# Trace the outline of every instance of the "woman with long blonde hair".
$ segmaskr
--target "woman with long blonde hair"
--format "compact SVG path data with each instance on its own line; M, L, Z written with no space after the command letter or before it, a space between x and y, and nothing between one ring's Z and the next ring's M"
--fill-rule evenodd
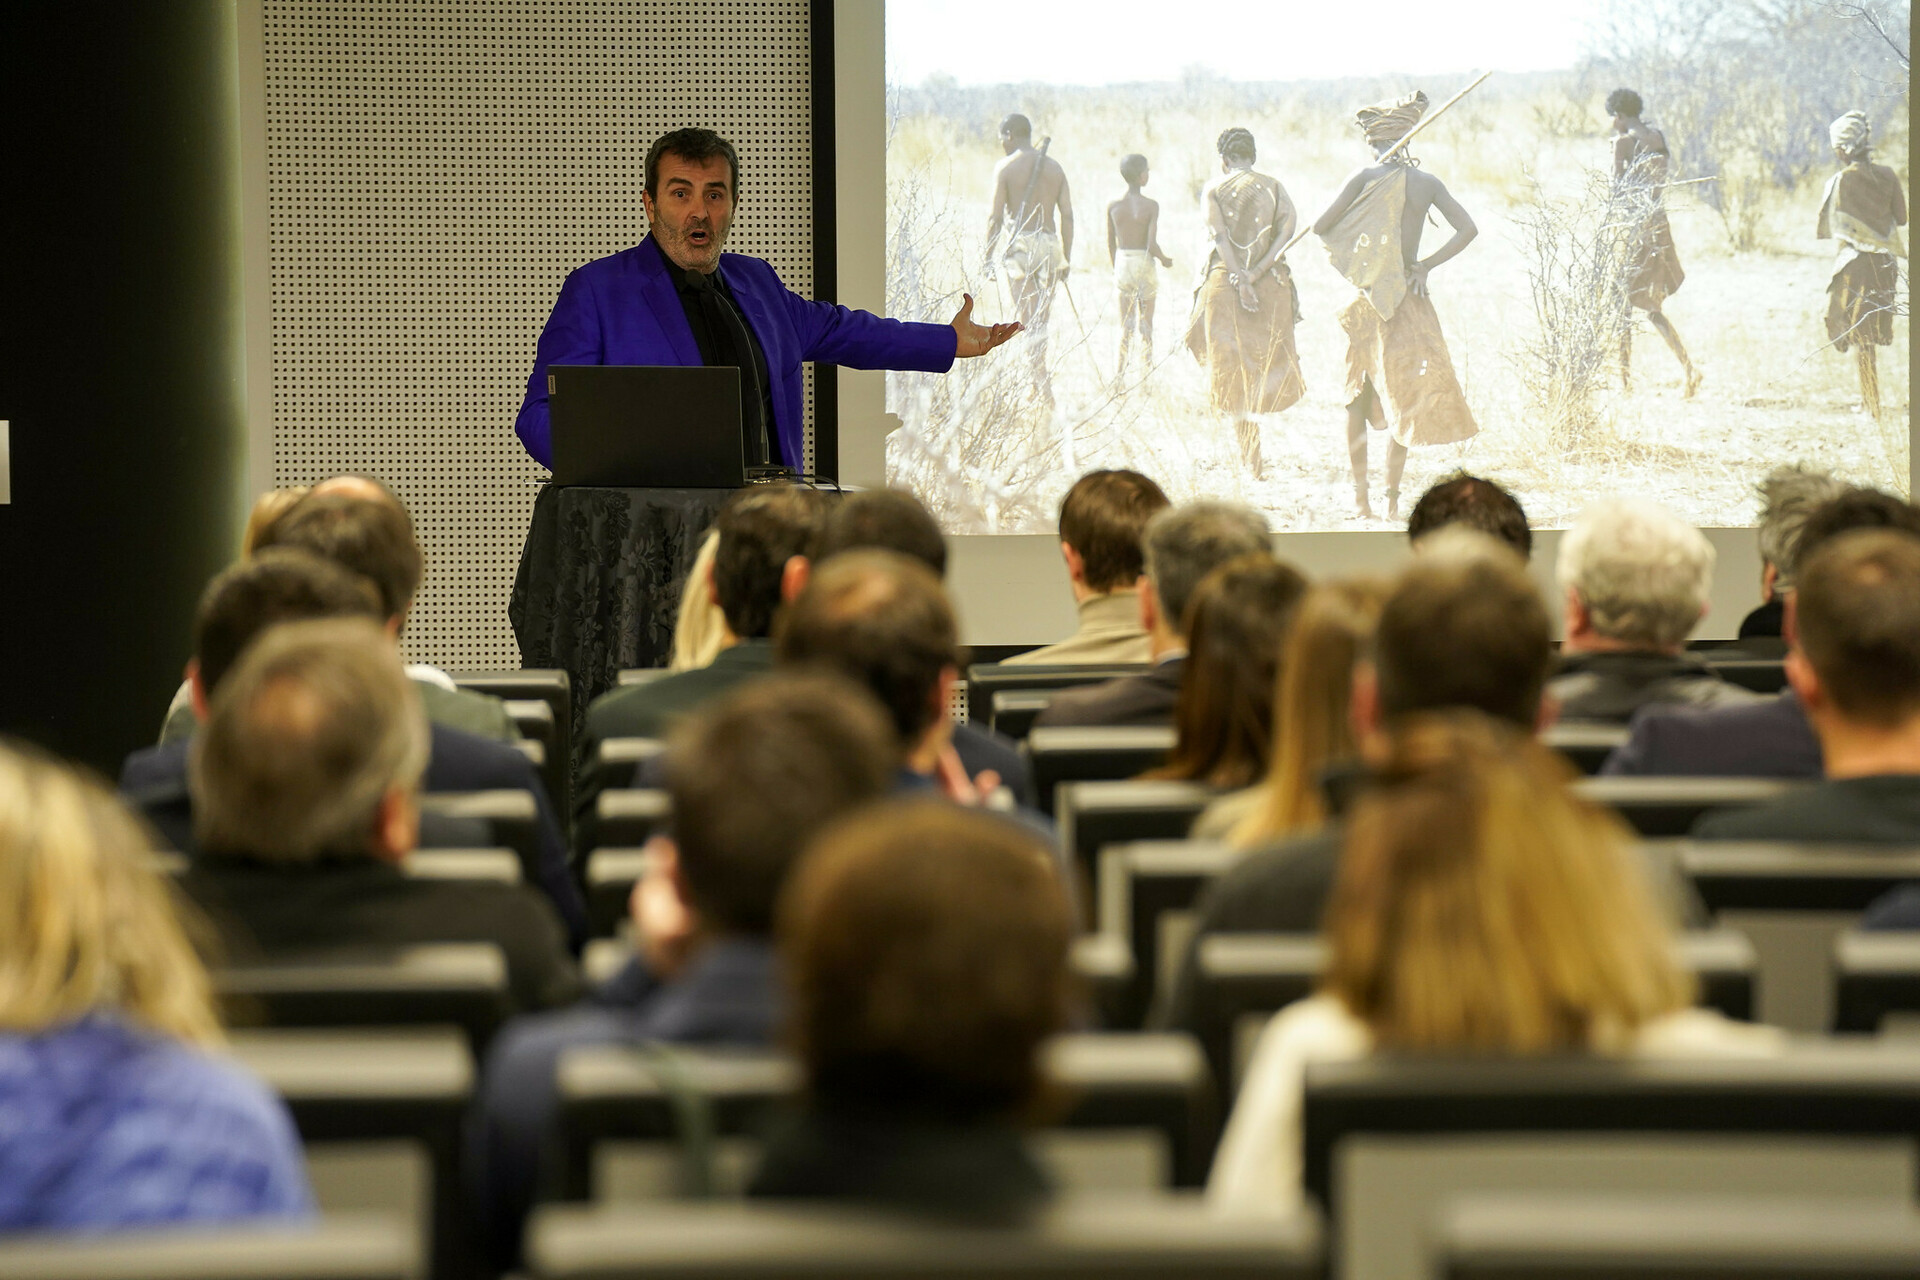
M1352 811L1323 931L1330 957L1317 994L1277 1014L1260 1036L1212 1171L1208 1196L1232 1212L1289 1206L1299 1201L1302 1082L1307 1061L1359 1059L1375 1051L1516 1057L1560 1053L1711 1055L1767 1053L1780 1043L1777 1031L1729 1022L1715 1013L1691 1008L1695 992L1628 832L1615 816L1575 796L1567 764L1522 731L1469 711L1411 717L1383 745L1372 782Z
M0 1117L0 1231L53 1231L309 1213L312 1207L299 1140L283 1105L254 1078L214 1054L224 1042L208 981L152 858L146 833L103 786L32 750L0 742Z

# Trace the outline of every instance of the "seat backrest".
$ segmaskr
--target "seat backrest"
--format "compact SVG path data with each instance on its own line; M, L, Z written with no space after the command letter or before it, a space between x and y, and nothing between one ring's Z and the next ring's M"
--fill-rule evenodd
M1734 909L1797 911L1860 911L1891 888L1920 878L1920 846L1692 841L1676 847L1680 864L1709 908L1715 911Z
M590 936L599 939L610 938L626 918L633 889L652 863L653 855L643 847L633 848L606 847L595 849L588 853L585 865L585 892Z
M584 828L580 837L582 852L589 857L595 848L638 848L664 829L671 817L671 795L664 790L634 789L602 792L595 800L591 823Z
M1803 1197L1755 1196L1638 1196L1485 1194L1463 1197L1443 1212L1434 1234L1435 1276L1451 1280L1730 1280L1736 1277L1793 1277L1811 1280L1920 1275L1920 1214L1911 1207L1815 1194Z
M569 787L571 778L571 740L560 736L558 723L551 703L540 699L509 699L504 702L507 713L520 733L523 743L539 743L543 757L536 763L547 786L549 799L557 813L564 814L570 811Z
M994 694L1002 690L1021 689L1061 689L1093 684L1146 670L1145 664L1043 665L1034 664L974 663L967 670L968 719L975 722L985 722L989 718Z
M1095 924L1101 933L1123 940L1132 958L1133 977L1128 1002L1120 1012L1122 1027L1138 1026L1163 979L1160 922L1166 913L1190 909L1208 883L1231 867L1240 855L1221 842L1162 840L1109 845L1099 850Z
M1722 679L1758 693L1770 695L1779 693L1787 687L1783 658L1755 658L1746 656L1719 658L1710 651L1700 655L1712 671Z
M1552 725L1540 735L1542 742L1564 756L1585 776L1597 775L1609 755L1626 741L1629 734L1627 725L1599 722L1563 721Z
M1027 736L1025 748L1032 761L1034 782L1040 808L1047 813L1056 813L1056 789L1061 783L1083 781L1116 781L1130 779L1164 762L1176 739L1172 726L1091 726L1081 727L1036 727Z
M648 684L674 674L671 668L659 667L657 668L629 668L620 670L616 676L616 687L621 689Z
M606 739L598 743L585 764L582 777L582 800L596 798L601 792L631 788L635 785L640 767L665 755L666 744L663 739L633 737Z
M1920 1013L1920 933L1902 930L1881 932L1848 931L1836 938L1834 952L1836 979L1834 1031L1877 1033L1886 1015L1893 1013Z
M403 869L412 878L516 884L523 882L523 871L518 855L509 849L472 849L426 848L416 850L406 858Z
M1218 1134L1220 1109L1207 1063L1194 1037L1176 1033L1085 1033L1054 1037L1042 1056L1048 1079L1071 1103L1061 1125L1071 1129L1148 1129L1160 1134L1172 1156L1171 1173L1175 1187L1198 1187L1204 1183Z
M1100 849L1106 846L1148 840L1183 840L1204 806L1219 793L1199 783L1131 780L1063 783L1058 790L1055 814L1059 839L1088 885L1093 883Z
M1576 791L1590 801L1609 806L1644 837L1685 837L1703 814L1720 809L1751 807L1765 803L1807 784L1794 779L1722 777L1660 777L1606 776L1582 778L1576 784Z
M462 827L484 822L490 845L512 849L521 862L523 879L530 883L541 883L541 857L538 807L532 792L523 790L490 790L473 792L428 792L419 797L422 813L457 821Z
M301 1027L458 1027L478 1054L511 1011L507 964L500 945L493 943L458 943L379 949L361 947L317 955L305 960L223 967L212 971L213 986L231 1023L242 1026Z
M995 731L1015 740L1024 740L1032 728L1035 720L1051 701L1057 691L1052 689L1001 689L992 694L989 727Z
M557 743L571 743L573 730L571 678L564 669L528 668L530 669L456 673L451 676L458 687L492 695L510 701L541 700L551 708Z
M296 1225L274 1222L141 1229L62 1237L40 1234L0 1239L0 1274L12 1280L412 1280L420 1274L421 1250L417 1232L398 1214L342 1214Z
M1321 1238L1317 1217L1308 1211L1256 1219L1222 1219L1197 1200L1180 1196L1132 1196L1063 1200L1017 1228L971 1227L843 1206L784 1203L625 1205L584 1209L554 1206L539 1211L530 1229L528 1255L535 1275L551 1280L835 1280L912 1276L916 1280L1102 1280L1118 1276L1153 1277L1157 1280L1304 1280L1321 1275Z

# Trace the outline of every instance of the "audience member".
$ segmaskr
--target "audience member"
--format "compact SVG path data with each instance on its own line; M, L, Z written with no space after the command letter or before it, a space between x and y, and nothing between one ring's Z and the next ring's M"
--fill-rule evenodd
M1413 506L1408 523L1409 542L1416 547L1429 535L1442 528L1458 525L1479 531L1512 547L1524 559L1531 558L1532 540L1528 520L1519 502L1503 487L1492 481L1459 472L1432 485Z
M1801 564L1805 575L1794 595L1795 643L1785 662L1789 681L1822 746L1825 781L1761 806L1709 814L1696 825L1695 836L1708 839L1786 840L1920 844L1920 536L1888 530L1857 530L1829 540Z
M1267 771L1274 695L1281 656L1306 580L1297 570L1264 552L1239 557L1213 570L1203 579L1190 602L1190 651L1175 711L1176 742L1165 764L1144 777L1194 781L1222 789L1246 788Z
M1264 782L1209 803L1191 832L1196 839L1225 839L1238 849L1249 850L1319 827L1327 816L1321 780L1327 769L1353 768L1356 754L1351 727L1351 676L1372 637L1389 585L1381 579L1356 578L1315 585L1304 595L1283 648L1274 702L1274 724L1270 763Z
M718 528L710 528L704 536L682 587L672 640L668 668L676 673L707 667L720 652L725 640L725 615L713 597L712 574L719 538Z
M1779 657L1785 655L1784 618L1785 599L1792 589L1791 564L1794 543L1811 512L1846 491L1844 483L1798 463L1777 468L1757 486L1762 508L1757 535L1762 564L1761 588L1763 603L1744 617L1738 632L1741 651L1757 657Z
M301 549L268 548L218 574L203 593L196 616L194 656L188 665L193 709L197 722L245 649L276 623L332 617L355 617L384 621L384 610L372 583L338 564ZM429 792L524 791L534 796L539 840L535 858L523 865L525 880L548 895L576 940L585 938L586 916L578 885L569 871L566 846L539 776L526 758L508 745L434 723L429 728L431 747L424 788ZM193 800L187 784L191 738L133 752L123 766L119 789L154 823L172 846L183 852L195 851Z
M580 1008L515 1020L490 1050L480 1091L476 1144L481 1214L492 1251L506 1267L517 1257L521 1224L539 1186L557 1111L555 1066L565 1050L586 1045L653 1041L765 1044L773 1040L779 1009L771 938L775 901L802 847L829 822L890 790L898 765L895 731L868 693L832 676L775 674L709 702L676 726L665 761L675 834L653 842L654 866L634 890L631 909L641 957Z
M1685 640L1707 611L1715 553L1702 534L1661 506L1644 500L1606 499L1587 508L1560 541L1557 568L1564 599L1564 635L1558 672L1547 687L1564 720L1625 723L1640 706L1659 703L1710 706L1756 702L1760 696L1721 679L1703 662L1684 653Z
M789 1034L807 1073L807 1109L797 1123L773 1139L749 1191L758 1197L854 1200L986 1222L1014 1221L1046 1200L1050 1185L1021 1140L1020 1127L1037 1119L1044 1101L1038 1050L1068 1021L1071 915L1046 850L1023 828L948 805L905 801L856 815L817 838L780 906L780 948L792 1009Z
M662 738L675 721L709 700L771 670L773 662L772 625L781 604L781 584L789 560L809 553L821 529L823 499L814 491L791 485L744 488L729 499L714 522L719 539L708 580L710 595L725 617L720 651L709 665L610 692L595 700L587 714L585 732L589 745L620 737Z
M0 1232L81 1232L176 1223L213 1223L314 1212L299 1138L281 1101L238 1066L216 1056L223 1040L208 982L150 857L148 837L103 788L33 751L0 743Z
M1058 665L1125 663L1146 663L1150 657L1150 639L1140 620L1137 582L1144 570L1142 538L1147 522L1170 503L1154 480L1131 470L1097 470L1080 477L1062 499L1059 518L1060 547L1078 614L1077 631L1068 639L1009 658L1008 663Z
M1821 748L1794 690L1790 687L1776 697L1755 703L1708 708L1651 706L1634 715L1628 741L1610 755L1601 772L1610 775L1651 775L1817 777L1822 773ZM1855 529L1888 528L1920 535L1920 510L1889 494L1857 487L1820 506L1805 520L1791 552L1795 592L1788 595L1785 630L1790 642L1793 635L1793 596L1806 579L1802 568L1819 548L1842 533Z
M1216 567L1241 555L1272 551L1266 518L1243 505L1205 501L1162 511L1150 520L1143 536L1144 570L1138 589L1141 626L1149 633L1149 671L1058 694L1036 718L1035 726L1162 724L1170 722L1177 703L1188 651L1187 616L1189 602L1200 581Z
M1280 1012L1260 1034L1211 1172L1208 1199L1230 1213L1260 1213L1292 1208L1301 1202L1302 1084L1308 1062L1361 1059L1375 1052L1403 1055L1539 1056L1584 1052L1654 1056L1759 1056L1779 1050L1780 1033L1689 1007L1695 992L1620 821L1572 796L1567 766L1517 724L1463 711L1401 719L1380 750L1374 784L1356 802L1324 931L1330 957L1317 994Z

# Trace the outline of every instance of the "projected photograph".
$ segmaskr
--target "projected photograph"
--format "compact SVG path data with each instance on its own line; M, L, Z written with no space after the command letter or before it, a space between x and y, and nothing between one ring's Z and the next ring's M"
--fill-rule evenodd
M1378 0L1362 9L1217 0L1197 12L1129 2L978 7L887 0L887 312L944 322L970 293L980 321L1021 320L1027 332L944 376L889 374L888 482L918 492L952 533L1050 533L1066 486L1094 467L1137 468L1178 501L1210 496L1249 502L1284 530L1389 529L1432 481L1464 467L1517 493L1537 526L1562 526L1602 493L1650 495L1702 527L1751 525L1758 477L1793 461L1903 494L1908 486L1908 6L1742 0L1599 0L1583 6L1488 2L1447 16L1404 0Z

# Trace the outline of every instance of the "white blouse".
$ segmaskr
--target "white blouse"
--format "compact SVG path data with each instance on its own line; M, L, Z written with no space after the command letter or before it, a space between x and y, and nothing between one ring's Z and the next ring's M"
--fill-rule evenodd
M1372 1034L1335 996L1317 995L1291 1005L1272 1018L1259 1037L1213 1165L1207 1189L1209 1204L1225 1214L1265 1214L1298 1208L1302 1198L1302 1112L1305 1067L1310 1062L1355 1061L1372 1052ZM1631 1051L1634 1056L1760 1057L1779 1052L1787 1040L1777 1028L1734 1022L1711 1010L1689 1008L1643 1026Z

